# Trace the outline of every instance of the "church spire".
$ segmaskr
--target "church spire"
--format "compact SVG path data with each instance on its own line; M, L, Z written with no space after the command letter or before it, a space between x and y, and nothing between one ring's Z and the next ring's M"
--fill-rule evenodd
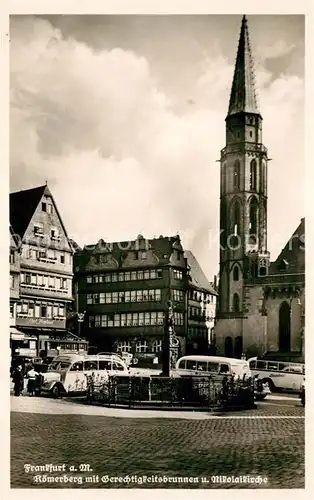
M236 61L229 105L228 116L242 112L260 114L258 107L255 89L255 79L252 54L250 44L247 20L246 16L244 14L242 21L239 41Z

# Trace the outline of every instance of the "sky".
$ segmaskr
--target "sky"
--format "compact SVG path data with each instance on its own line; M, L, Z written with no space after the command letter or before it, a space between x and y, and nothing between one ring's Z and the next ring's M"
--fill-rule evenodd
M218 273L219 199L219 152L225 145L225 124L241 22L239 15L131 16L72 16L12 16L10 26L10 191L16 191L48 183L70 237L80 245L95 243L101 238L107 241L123 241L136 238L140 234L147 238L180 234L184 248L192 250L209 279ZM260 107L263 118L263 142L269 152L268 191L268 247L274 260L304 215L305 166L304 147L304 16L282 15L251 15L248 19Z

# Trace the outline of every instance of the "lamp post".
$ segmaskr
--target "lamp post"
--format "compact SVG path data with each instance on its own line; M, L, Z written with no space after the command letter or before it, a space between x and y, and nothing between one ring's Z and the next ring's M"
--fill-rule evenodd
M77 312L78 331L78 336L81 337L81 324L83 323L86 312L85 310L83 313L81 313Z

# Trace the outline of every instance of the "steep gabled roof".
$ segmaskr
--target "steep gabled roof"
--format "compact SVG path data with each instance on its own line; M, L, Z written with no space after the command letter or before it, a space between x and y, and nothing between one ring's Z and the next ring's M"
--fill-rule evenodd
M192 252L188 250L184 252L185 259L187 259L187 263L190 268L190 284L196 288L214 295L218 295L212 284L208 280L200 266L196 258Z
M10 193L10 223L13 229L14 233L19 235L22 239L38 205L43 195L47 185L37 187L12 193Z
M270 270L269 274L284 274L305 273L305 220L306 219L302 218L300 223L275 261L271 263Z
M238 47L237 55L232 86L229 104L228 116L243 112L258 114L261 114L259 112L255 88L255 78L253 60L250 44L248 26L246 16L243 16Z

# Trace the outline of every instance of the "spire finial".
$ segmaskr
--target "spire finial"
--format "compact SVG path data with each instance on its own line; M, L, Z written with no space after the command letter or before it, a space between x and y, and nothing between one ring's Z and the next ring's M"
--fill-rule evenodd
M246 15L243 15L240 34L237 54L233 80L229 104L228 116L236 113L245 112L259 114L258 106L256 97L254 67L250 44L248 26Z

